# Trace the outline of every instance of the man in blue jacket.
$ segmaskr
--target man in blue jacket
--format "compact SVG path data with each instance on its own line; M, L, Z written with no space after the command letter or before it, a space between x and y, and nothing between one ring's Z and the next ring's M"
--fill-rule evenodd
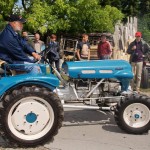
M24 23L27 21L20 16L13 14L14 15L10 15L7 19L8 23L5 28L0 34L0 59L5 61L10 64L29 64L29 65L22 67L24 66L17 67L13 69L21 71L25 71L28 73L40 73L41 71L39 67L32 64L34 63L33 60L30 59L27 54L31 55L32 56L37 60L40 60L41 56L37 54L33 48L26 42L24 42L22 38L18 33L18 32L22 31L23 27L23 23Z

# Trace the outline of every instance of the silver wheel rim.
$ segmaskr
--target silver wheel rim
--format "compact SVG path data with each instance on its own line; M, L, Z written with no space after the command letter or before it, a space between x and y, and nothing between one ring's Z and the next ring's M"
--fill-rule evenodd
M52 127L54 122L54 113L53 109L49 103L45 100L39 97L33 96L29 97L28 97L20 99L17 103L14 104L10 110L8 116L8 126L11 132L17 137L23 140L34 140L38 139L42 137L48 133Z
M124 110L123 117L126 124L133 128L139 128L143 127L149 123L150 119L150 113L149 109L146 105L139 103L136 103L132 104L125 108L127 109Z

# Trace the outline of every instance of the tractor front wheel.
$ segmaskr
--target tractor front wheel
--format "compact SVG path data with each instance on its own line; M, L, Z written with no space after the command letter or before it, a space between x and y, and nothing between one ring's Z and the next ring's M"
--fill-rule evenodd
M146 96L140 95L129 95L131 96L127 96L123 99L118 104L115 111L115 120L117 124L120 128L128 133L135 134L141 134L147 132L150 128L150 98Z

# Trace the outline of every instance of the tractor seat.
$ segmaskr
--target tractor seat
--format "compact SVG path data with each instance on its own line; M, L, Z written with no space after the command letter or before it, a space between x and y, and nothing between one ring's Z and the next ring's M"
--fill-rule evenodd
M10 75L14 76L15 75L27 73L24 71L18 71L7 68L5 65L8 64L7 62L0 59L0 75L1 77L6 75Z
M15 71L13 70L11 70L7 68L5 68L5 66L7 63L7 62L0 59L0 76L4 76L5 74L8 75L15 75Z

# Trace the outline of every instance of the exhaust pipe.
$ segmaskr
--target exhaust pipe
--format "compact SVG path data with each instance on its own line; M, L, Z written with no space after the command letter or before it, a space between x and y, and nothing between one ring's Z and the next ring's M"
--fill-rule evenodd
M55 67L51 66L54 71L54 72L60 81L62 82L63 86L66 86L67 84L67 82L63 79L61 75L57 70Z

